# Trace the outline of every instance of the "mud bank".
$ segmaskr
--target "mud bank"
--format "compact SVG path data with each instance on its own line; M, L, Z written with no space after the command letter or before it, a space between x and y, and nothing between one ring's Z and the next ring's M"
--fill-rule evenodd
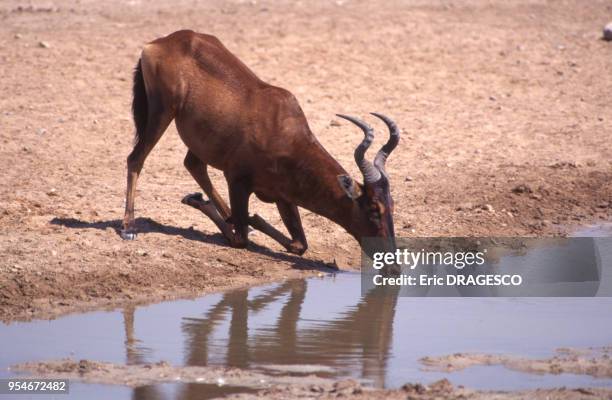
M554 357L546 359L532 359L507 355L459 353L436 357L424 357L420 361L428 370L436 370L449 372L458 371L477 365L500 365L513 370L537 374L556 374L569 373L592 376L598 378L612 378L612 347L602 347L583 350L569 349L559 349Z
M67 359L54 361L25 363L12 367L14 371L27 372L38 378L62 378L89 383L97 383L135 387L160 383L197 383L203 385L232 386L242 388L242 393L230 394L228 398L248 400L261 398L274 399L325 399L340 398L363 399L409 399L414 400L453 399L495 399L504 400L529 398L534 399L556 399L563 400L612 398L612 389L586 388L567 389L563 388L512 392L490 391L476 391L461 387L455 387L445 379L426 385L409 383L396 390L385 390L368 388L354 380L333 380L321 378L311 375L302 376L288 375L270 375L246 370L203 367L174 367L164 362L144 365L120 365L84 360L76 361ZM307 366L304 371L309 372Z

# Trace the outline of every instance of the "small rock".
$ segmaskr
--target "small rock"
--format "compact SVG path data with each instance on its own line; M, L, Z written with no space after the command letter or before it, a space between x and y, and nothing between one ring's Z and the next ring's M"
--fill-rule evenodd
M335 383L331 392L345 395L356 394L361 393L361 388L360 384L356 381L352 379L348 379L346 380L342 380Z
M44 41L41 41L38 43L39 47L48 49L49 48L51 47L49 43Z
M139 249L136 251L136 255L137 254L141 256L146 256L148 254L145 250L141 249Z
M416 394L422 394L426 393L427 389L426 387L419 383L414 384L410 383L409 383L402 385L401 389L406 392Z
M220 377L218 377L216 382L218 386L222 386L225 385L226 382L224 378Z
M410 176L406 176L405 179L406 182L410 182L413 181L413 178Z
M512 189L512 192L517 194L528 193L532 193L533 191L528 185L524 184L519 184Z
M47 133L47 130L45 128L41 128L37 130L37 134L39 135L43 135L43 134Z
M55 188L50 189L46 194L47 194L47 195L52 197L53 196L58 196L58 194Z
M310 387L310 391L316 393L323 393L324 391L323 387L322 387L318 385L313 385Z
M335 120L331 120L329 124L332 127L336 127L341 126L341 123L339 121Z
M612 41L612 22L610 22L604 27L603 32L603 39L607 41Z
M461 203L461 204L457 206L456 211L468 211L473 209L474 207L475 206L471 203Z
M610 203L606 201L600 203L596 206L599 208L606 208L610 207L612 203Z
M482 207L482 209L488 212L493 212L495 211L492 205L490 204L484 204Z
M548 167L551 168L555 169L572 168L577 168L581 165L580 164L576 162L572 162L562 161L561 162L557 162L549 165Z
M22 37L22 35L20 33L16 33L14 36L15 39L21 39Z
M439 393L449 393L453 391L453 386L451 382L446 379L442 379L440 380L435 382L430 385L429 384L429 389L434 392Z

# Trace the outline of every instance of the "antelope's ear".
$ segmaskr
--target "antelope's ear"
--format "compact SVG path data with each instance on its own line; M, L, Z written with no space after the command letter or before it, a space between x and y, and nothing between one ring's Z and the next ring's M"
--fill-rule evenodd
M346 175L338 175L337 177L339 185L344 191L348 197L354 200L361 196L362 192L361 188L350 176Z

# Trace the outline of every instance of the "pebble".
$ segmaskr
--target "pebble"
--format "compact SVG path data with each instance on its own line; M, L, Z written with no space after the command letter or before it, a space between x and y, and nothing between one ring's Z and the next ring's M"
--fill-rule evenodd
M473 209L474 207L475 206L471 203L463 203L456 207L457 212L458 211L468 211Z
M533 191L528 185L524 184L520 184L516 186L512 189L513 194L514 193L518 193L516 194L525 193L532 193Z
M49 48L51 47L49 43L45 41L41 41L38 43L39 47L48 49Z
M604 27L603 32L603 39L607 41L612 41L612 22L610 22Z
M493 212L495 211L492 205L490 204L485 204L482 208L487 211L489 212Z

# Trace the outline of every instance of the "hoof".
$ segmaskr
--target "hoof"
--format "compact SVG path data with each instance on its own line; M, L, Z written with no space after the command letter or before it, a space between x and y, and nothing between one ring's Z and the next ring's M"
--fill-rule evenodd
M205 203L209 203L203 199L203 197L202 193L196 192L198 193L188 194L180 201L184 204L192 206L196 206L196 204Z
M120 231L120 235L123 240L135 240L137 235L135 234L137 233L132 230L129 230L123 229Z
M300 256L304 254L306 252L307 248L302 245L290 245L287 247L287 251L290 253L295 254Z

